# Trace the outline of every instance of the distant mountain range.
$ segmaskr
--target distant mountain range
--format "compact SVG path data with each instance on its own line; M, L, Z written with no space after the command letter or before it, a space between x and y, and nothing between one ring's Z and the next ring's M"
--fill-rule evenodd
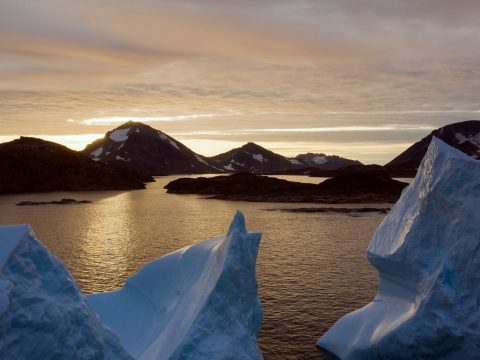
M35 138L21 137L22 138L6 143L0 144L0 193L14 193L68 190L72 191L93 190L128 190L145 188L144 183L135 174L130 171L114 167L101 163L97 163L80 153L58 144Z
M480 121L476 120L471 120L463 122L453 123L432 131L430 134L414 144L391 161L385 165L385 169L393 176L402 177L413 177L416 173L421 161L425 155L433 136L437 137L452 146L462 151L473 158L480 159Z
M227 152L211 157L202 156L166 134L147 125L136 122L128 122L106 133L104 137L93 142L80 152L73 151L61 145L39 139L23 137L11 142L0 144L0 193L70 190L123 190L144 188L144 182L153 180L151 176L177 174L229 173L284 174L303 174L313 176L333 177L359 171L365 166L358 161L322 154L307 153L291 158L282 156L251 142ZM434 135L476 159L480 159L480 120L471 120L448 125L436 130L410 147L382 168L393 177L413 177Z
M240 147L212 157L206 157L196 153L175 139L162 132L142 123L136 122L128 122L108 132L105 136L88 145L82 152L94 160L133 170L140 174L154 176L170 174L232 173L247 172L264 174L294 171L305 168L332 170L351 165L362 165L358 161L346 159L336 156L328 156L324 154L301 154L294 158L288 158L266 149L254 143L250 142Z

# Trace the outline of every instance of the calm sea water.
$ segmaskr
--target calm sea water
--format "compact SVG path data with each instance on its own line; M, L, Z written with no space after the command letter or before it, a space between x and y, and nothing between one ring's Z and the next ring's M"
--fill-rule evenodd
M377 272L366 260L365 252L371 236L384 217L351 217L345 214L293 213L263 210L275 208L319 206L317 205L234 202L202 199L195 195L178 195L166 194L162 186L177 177L164 177L149 185L147 190L124 192L92 192L31 194L0 197L0 224L30 223L40 240L63 261L85 293L113 290L122 286L127 278L147 262L192 243L225 233L236 209L244 212L249 230L263 233L257 268L260 295L264 308L264 321L259 342L265 359L324 359L328 357L315 348L315 342L339 317L368 303L376 292ZM56 200L61 198L90 199L94 204L78 205L24 207L14 206L17 202L27 200ZM317 182L321 180L295 176L284 179Z

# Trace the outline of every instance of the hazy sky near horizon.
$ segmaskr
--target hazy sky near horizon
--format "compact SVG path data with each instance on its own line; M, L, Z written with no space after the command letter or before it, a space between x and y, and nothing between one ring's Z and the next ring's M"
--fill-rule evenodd
M146 122L176 138L201 154L211 155L251 141L288 156L309 151L341 155L369 162L384 163L435 128L452 122L480 118L479 96L480 92L480 0L226 0L188 0L184 1L140 0L73 1L69 0L0 0L0 142L22 135L40 136L78 149L107 131L130 119Z

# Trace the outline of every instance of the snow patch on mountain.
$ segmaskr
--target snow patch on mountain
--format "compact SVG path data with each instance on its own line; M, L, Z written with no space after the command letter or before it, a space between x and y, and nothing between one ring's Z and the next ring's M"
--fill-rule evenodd
M91 152L90 155L96 158L100 156L101 155L103 151L103 147L99 147L99 148Z
M456 132L455 137L459 142L457 143L462 144L468 141L469 142L479 147L480 147L480 133L475 135L470 136L468 137L461 133L457 133Z
M268 161L268 159L264 158L265 157L261 154L252 154L252 157L256 160L260 162Z
M293 164L296 165L302 165L302 163L296 159L292 158L287 159Z
M127 140L128 138L128 133L130 130L130 128L124 128L122 129L118 129L114 130L110 133L109 138L113 141L118 142L122 142Z
M98 313L102 321L119 335L123 346L138 359L196 359L200 360L233 358L240 359L261 359L262 357L256 342L262 319L262 309L258 298L255 274L255 264L261 235L257 233L247 233L242 213L237 213L231 224L226 236L211 239L190 246L165 256L148 264L128 280L123 288L114 292L89 295L89 302Z
M166 135L160 131L158 131L159 137L164 141L168 141L172 147L176 148L176 149L180 150L179 146L172 140Z
M324 156L314 156L312 159L313 162L319 165L324 164L328 162L327 158Z
M235 171L235 170L231 164L227 164L229 165L224 166L224 169L231 171Z
M115 159L121 161L130 161L130 159L122 157L123 156L116 155Z
M163 140L165 141L169 139L168 138L165 134L160 131L158 131L159 137Z
M209 165L210 166L206 161L197 155L195 155L195 157L197 160L198 161L206 165Z
M477 359L480 352L480 291L478 285L480 281L480 185L480 162L433 137L413 183L404 190L400 199L377 230L368 248L368 259L379 271L379 288L374 300L363 308L343 317L325 334L319 339L317 345L328 350L344 360L363 359Z
M133 359L121 346L118 337L100 323L97 315L89 306L72 278L61 261L54 257L36 238L28 225L0 226L0 317L1 321L0 352L2 359L117 359Z

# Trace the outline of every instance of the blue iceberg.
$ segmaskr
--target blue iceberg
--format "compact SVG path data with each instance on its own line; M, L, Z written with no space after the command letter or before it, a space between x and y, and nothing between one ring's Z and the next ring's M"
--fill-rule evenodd
M318 340L317 345L333 353L342 359L478 359L480 354L480 163L434 137L412 184L405 189L400 199L377 230L368 248L368 259L379 271L379 285L378 292L373 301L365 307L343 317L326 333Z

